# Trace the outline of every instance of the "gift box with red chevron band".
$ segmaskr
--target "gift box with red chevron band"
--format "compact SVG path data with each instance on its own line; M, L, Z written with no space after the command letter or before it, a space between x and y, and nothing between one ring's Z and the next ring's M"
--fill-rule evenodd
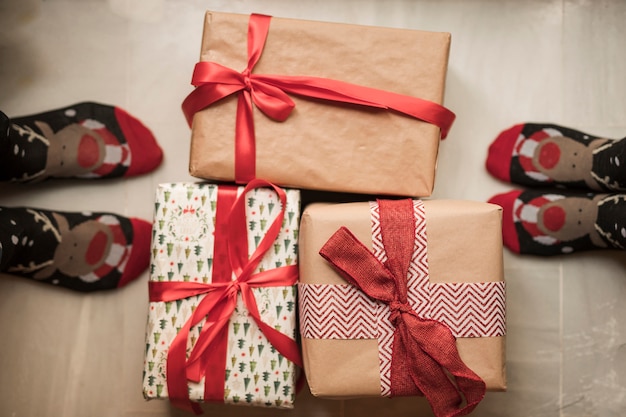
M420 395L425 390L400 384L402 377L394 376L393 358L397 354L398 329L416 326L431 325L432 329L424 332L427 339L407 344L426 343L417 350L428 351L428 342L440 349L439 336L428 336L430 331L451 338L462 363L448 366L444 357L434 369L451 369L464 366L470 370L459 375L477 375L476 385L483 383L487 390L506 390L505 355L505 289L502 257L501 208L487 203L449 200L410 200L402 207L413 207L413 228L395 226L396 219L407 220L380 208L389 206L383 201L336 204L315 202L307 207L301 220L299 306L304 369L312 395L329 398L344 398L372 396ZM403 276L408 293L382 302L393 287L385 287L394 274ZM404 251L405 267L399 268L394 253ZM399 234L407 235L410 245L393 238ZM425 385L438 383L426 378Z

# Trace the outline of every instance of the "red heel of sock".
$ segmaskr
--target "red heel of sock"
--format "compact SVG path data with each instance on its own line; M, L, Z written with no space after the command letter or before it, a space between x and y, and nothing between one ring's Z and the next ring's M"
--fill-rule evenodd
M137 278L148 268L150 261L150 251L152 224L149 222L141 219L131 218L130 221L132 225L133 231L132 249L127 262L123 273L117 286L122 287Z
M132 157L131 164L124 175L126 177L144 174L152 171L158 167L161 163L163 158L163 153L151 131L142 123L139 120L120 108L115 107L115 116L130 149Z

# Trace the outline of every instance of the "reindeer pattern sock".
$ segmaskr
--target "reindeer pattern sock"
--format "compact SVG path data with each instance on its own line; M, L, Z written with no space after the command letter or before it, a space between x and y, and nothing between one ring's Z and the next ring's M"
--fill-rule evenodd
M529 190L515 190L492 197L488 202L503 206L503 239L505 246L515 253L539 255L558 255L598 249L613 249L622 250L626 249L626 194L599 194L571 191L527 189Z
M0 152L3 162L0 168L0 181L11 181L24 182L39 181L51 178L106 178L141 175L150 172L160 165L163 155L162 151L151 132L142 122L118 107L91 102L83 102L59 109L23 117L9 118L2 113L0 120Z
M489 148L486 163L487 170L493 175L501 180L531 187L549 187L591 190L605 192L626 191L626 139L608 139L591 135L572 129L552 124L527 123L516 125L500 133Z
M129 218L110 213L92 213L62 212L24 207L0 207L0 272L22 276L83 292L111 289L120 287L137 278L149 265L149 248L151 236L151 223L140 219Z

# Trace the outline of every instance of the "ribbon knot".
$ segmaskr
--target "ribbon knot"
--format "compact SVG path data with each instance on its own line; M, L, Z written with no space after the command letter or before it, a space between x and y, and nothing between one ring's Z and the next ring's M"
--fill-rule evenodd
M249 19L248 32L248 66L240 73L213 62L198 62L194 69L192 84L196 87L185 99L182 104L182 110L190 127L194 114L233 94L238 94L237 114L235 132L235 182L245 183L256 177L255 159L256 161L254 122L252 108L253 103L269 118L281 122L287 119L296 105L287 94L339 103L360 105L383 110L391 110L438 126L441 130L441 138L445 139L456 115L446 108L434 102L414 97L325 78L310 76L268 75L253 74L252 72L263 51L269 30L271 16L252 14Z
M402 314L411 314L417 317L417 315L413 309L407 302L403 302L393 301L389 305L390 311L391 309L390 316L390 321L396 326L398 325L397 322L402 319Z
M246 284L241 283L237 280L233 280L228 286L226 291L229 298L236 298L238 294L242 289L241 286Z
M251 69L247 68L243 70L241 74L242 74L244 85L244 89L247 91L252 91L251 73Z

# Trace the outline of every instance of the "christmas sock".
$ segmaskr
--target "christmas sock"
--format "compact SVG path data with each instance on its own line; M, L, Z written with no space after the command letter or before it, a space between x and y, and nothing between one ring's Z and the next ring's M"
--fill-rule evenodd
M138 277L149 266L151 231L151 224L144 220L124 217L110 213L94 213L60 212L24 207L0 207L0 272L17 275L84 292L111 289L123 286Z
M626 191L626 138L617 140L597 137L575 130L552 124L527 123L514 126L500 133L489 148L486 164L487 170L496 177L505 181L523 185L539 187L554 186L561 188L583 189L608 192L613 191Z
M615 249L624 250L626 246L626 194L598 194L569 191L553 191L531 189L523 191L516 190L494 196L488 201L503 207L503 240L506 247L515 253L541 255L556 255L596 249Z
M163 156L162 151L149 129L137 119L118 107L90 102L84 102L63 108L29 116L13 118L7 121L6 115L0 118L0 127L9 126L0 132L0 153L3 161L0 167L0 181L17 181L21 182L40 181L49 178L69 177L74 178L107 178L145 174L153 170L160 165Z

